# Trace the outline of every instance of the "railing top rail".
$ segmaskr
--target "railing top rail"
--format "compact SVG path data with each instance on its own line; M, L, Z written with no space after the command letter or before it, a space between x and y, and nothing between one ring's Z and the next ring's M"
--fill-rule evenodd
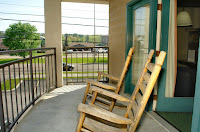
M0 55L9 54L23 52L31 51L38 50L42 50L42 51L55 49L57 48L53 47L51 48L40 48L26 49L12 50L4 51L0 51Z
M44 54L46 55L35 56L33 57L23 58L19 60L15 60L2 64L0 64L0 69L7 66L17 63L23 62L28 60L37 58L47 56L52 56L55 54Z
M67 47L65 48L78 49L82 49L85 48L83 49L90 48L110 48L106 46L101 46L103 47Z

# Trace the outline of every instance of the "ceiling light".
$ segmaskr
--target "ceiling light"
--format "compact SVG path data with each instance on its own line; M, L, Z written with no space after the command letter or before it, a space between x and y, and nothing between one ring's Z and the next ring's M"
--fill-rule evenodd
M191 26L192 24L191 18L188 12L186 11L182 11L178 13L177 18L177 26Z

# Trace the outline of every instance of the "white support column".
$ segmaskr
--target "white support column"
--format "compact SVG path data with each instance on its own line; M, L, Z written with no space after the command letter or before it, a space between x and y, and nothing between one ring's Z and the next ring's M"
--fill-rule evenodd
M162 11L162 0L158 0L158 4L157 15L157 27L156 42L156 52L159 52L160 50L161 36L161 25ZM158 88L158 83L157 81L154 88L154 92L153 94L154 96L153 101L153 105L152 110L154 111L156 110L157 102ZM156 62L158 57L156 54Z
M63 63L62 54L62 26L61 21L62 23L61 16L61 0L44 0L44 4L45 20L45 47L56 47L56 53L57 53L56 57L57 63L56 61L57 67L57 87L62 87L63 85L63 76L62 67Z

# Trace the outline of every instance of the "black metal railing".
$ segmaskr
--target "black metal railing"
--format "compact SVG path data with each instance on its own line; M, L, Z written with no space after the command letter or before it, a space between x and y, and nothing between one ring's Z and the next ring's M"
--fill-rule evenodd
M66 75L66 84L70 83L74 83L76 84L85 82L85 79L88 78L93 79L97 79L98 75L97 71L108 73L109 69L109 47L66 47L65 55L66 59L65 58L66 64L66 65L64 69L64 73L66 69L66 73L64 75L64 79ZM103 77L99 80L102 81L106 81L106 78Z
M56 87L57 83L56 77L57 79L56 64L56 48L40 48L38 49L17 50L3 51L0 52L1 58L7 54L25 53L26 52L29 54L27 58L18 58L13 61L7 62L3 64L0 64L0 114L1 132L5 132L10 131L18 120L30 106L35 104L35 101L40 98L43 94ZM34 53L37 51L43 51L47 52L38 54Z

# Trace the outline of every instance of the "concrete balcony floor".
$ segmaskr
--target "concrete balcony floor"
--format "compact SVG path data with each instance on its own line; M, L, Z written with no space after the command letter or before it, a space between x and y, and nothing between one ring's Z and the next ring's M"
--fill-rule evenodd
M77 111L78 104L82 101L83 93L84 95L85 85L69 85L61 88L58 88L54 90L42 97L38 103L29 111L27 113L19 122L14 128L14 132L73 132L75 131L79 115ZM179 132L156 114L153 112L144 112L142 118L136 131L139 132Z

